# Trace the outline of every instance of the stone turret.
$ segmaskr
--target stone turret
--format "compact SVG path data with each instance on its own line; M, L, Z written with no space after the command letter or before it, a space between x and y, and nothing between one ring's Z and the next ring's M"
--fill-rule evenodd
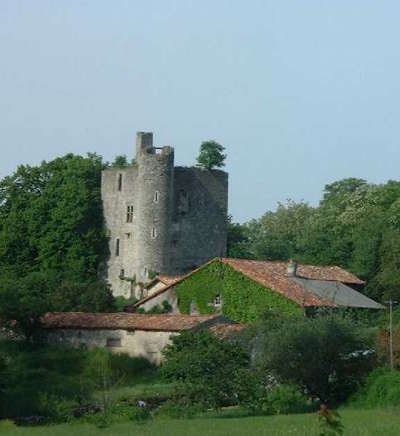
M137 136L137 153L138 175L136 183L137 189L137 210L135 234L136 238L136 250L135 257L136 279L139 283L147 280L150 272L168 273L170 269L169 261L170 241L170 234L173 204L174 153L173 147L166 146L161 148L152 147L152 133L139 132Z

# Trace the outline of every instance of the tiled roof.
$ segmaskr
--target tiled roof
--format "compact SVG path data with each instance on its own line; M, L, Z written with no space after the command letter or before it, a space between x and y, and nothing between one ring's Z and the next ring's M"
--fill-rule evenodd
M294 301L302 306L320 307L335 307L336 304L313 293L291 279L287 274L287 268L288 262L247 260L243 259L217 258L210 261L193 271L149 296L141 300L134 305L127 309L127 311L133 311L144 303L165 292L176 284L181 282L203 268L210 263L216 261L221 261L250 278L264 286L277 292ZM298 264L296 276L304 278L315 280L333 281L350 284L362 285L364 282L354 275L343 269L337 266L320 266L304 265Z
M222 339L226 339L231 337L240 332L244 329L247 328L247 324L216 324L209 327L209 330L213 333L218 337Z
M296 276L316 280L336 281L351 284L364 284L365 282L349 272L337 266L318 266L298 264ZM251 274L256 274L267 275L271 273L277 274L281 276L287 276L287 270L288 262L268 261L260 261L240 259L222 258L223 262L232 266L236 269Z
M157 278L163 283L166 285L170 285L180 280L184 275L177 275L171 276L163 275L159 275Z
M325 300L306 290L300 285L287 276L286 271L286 263L231 259L223 258L222 262L229 265L237 271L266 287L269 288L304 307L330 306L334 307L335 304L327 300Z
M222 317L217 315L169 315L165 314L155 315L150 315L131 313L94 313L72 312L59 312L55 313L48 313L42 319L42 326L47 329L61 328L68 329L90 329L137 330L160 331L177 331L189 330L197 327L210 325L231 323Z

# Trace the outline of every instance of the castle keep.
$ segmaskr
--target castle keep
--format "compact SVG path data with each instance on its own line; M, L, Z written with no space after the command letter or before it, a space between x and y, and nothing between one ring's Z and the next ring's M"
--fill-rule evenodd
M107 267L107 277L115 296L134 297L139 283L146 283L155 272L169 275L187 272L214 257L226 255L227 229L228 173L218 170L209 170L174 166L174 148L167 146L153 147L153 133L138 132L136 140L136 164L121 168L108 168L102 172L102 195L105 220L109 235L110 256Z

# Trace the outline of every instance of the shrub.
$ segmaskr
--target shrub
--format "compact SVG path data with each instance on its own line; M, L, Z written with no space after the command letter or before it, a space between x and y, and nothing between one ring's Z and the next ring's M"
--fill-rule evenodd
M338 403L346 399L359 385L372 366L371 347L365 338L350 321L334 315L329 315L312 318L302 318L294 317L282 318L282 322L272 330L269 322L269 329L263 331L261 337L261 348L258 353L260 363L267 372L271 372L279 382L297 385L312 397L320 399L324 403Z
M100 390L102 406L106 398L106 408L113 403L110 399L109 390L118 385L126 383L132 383L140 377L152 373L155 369L147 360L132 358L127 355L113 354L105 350L80 350L69 348L20 342L2 341L0 345L0 354L7 355L7 364L5 382L0 404L0 419L15 416L27 416L38 415L42 416L48 421L60 422L70 419L72 415L78 417L89 412L97 412L103 409L93 402L97 399L97 395Z
M256 368L252 368L249 370L242 371L238 373L238 394L240 405L255 414L265 414L270 415L296 413L304 413L311 410L313 405L301 391L298 387L293 385L277 384L275 378Z
M236 392L236 375L239 370L249 366L249 357L239 345L219 339L207 331L196 331L194 332L186 332L173 338L172 344L164 349L164 355L166 359L160 371L166 379L178 382L177 397L184 398L190 404L201 403L209 407L217 408L221 406L235 404L238 400Z
M285 414L304 413L310 411L311 406L305 395L300 390L298 387L291 385L278 385L267 394L263 402L263 410L269 414Z
M127 298L126 298L122 296L119 296L115 298L115 303L116 311L119 312L124 312L124 309L129 306L133 305L138 301L135 297Z
M396 407L400 406L400 371L393 371L383 368L378 368L370 373L365 384L350 401L350 406L366 408L389 407Z

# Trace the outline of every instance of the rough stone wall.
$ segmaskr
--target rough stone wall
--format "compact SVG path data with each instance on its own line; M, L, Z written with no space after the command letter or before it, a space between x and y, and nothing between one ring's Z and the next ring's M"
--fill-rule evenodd
M137 165L126 168L111 168L102 172L102 194L106 224L109 234L110 256L107 267L107 278L112 287L114 296L140 297L140 287L133 284L133 277L138 282L147 282L149 272L173 274L186 272L217 256L225 256L227 239L228 173L217 170L210 171L193 168L174 167L174 152L172 147L154 148L152 144L152 133L139 132L137 138ZM127 206L133 206L133 216L131 221L127 220ZM119 240L119 255L117 255L117 240Z
M89 348L98 347L105 347L116 353L126 353L133 357L142 357L157 365L161 363L162 359L162 349L171 342L171 337L179 333L174 332L166 332L146 331L138 330L134 331L118 330L98 330L76 329L56 329L47 331L47 341L54 344L64 344L75 347L79 347L83 344Z
M173 200L174 153L172 147L163 147L158 154L155 149L144 150L138 154L137 159L139 168L137 182L137 202L136 239L135 265L137 280L143 282L147 280L149 272L166 273L170 272L170 257L169 253L170 241L170 230Z
M218 170L205 170L193 168L176 167L174 181L174 211L171 241L172 272L176 273L188 271L215 257L226 256L227 238L228 183L228 173Z
M137 218L137 194L136 190L138 174L138 169L136 165L128 168L115 168L108 169L102 173L102 194L105 223L108 232L109 240L109 249L110 255L107 266L107 278L112 287L114 296L122 296L129 298L133 291L131 281L120 279L122 269L126 278L131 278L136 274L135 263L135 248L137 236L135 233L135 226ZM127 222L127 210L128 206L133 206L133 213L132 222ZM118 238L119 240L119 256L116 252Z

